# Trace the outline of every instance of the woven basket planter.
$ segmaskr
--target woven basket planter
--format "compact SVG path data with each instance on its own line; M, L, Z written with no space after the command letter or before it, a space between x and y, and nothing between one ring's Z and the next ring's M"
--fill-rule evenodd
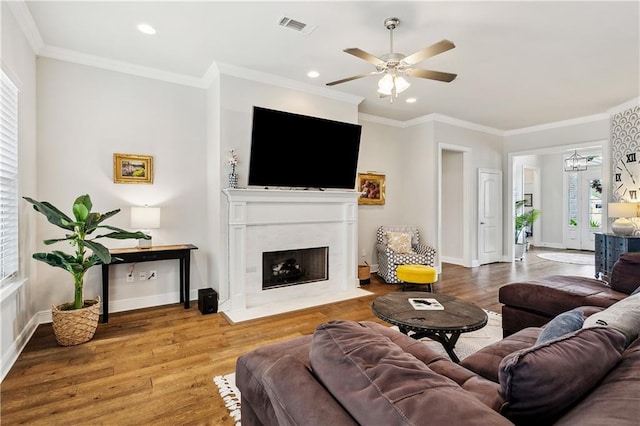
M92 339L96 331L99 319L100 309L100 298L95 299L84 300L85 307L81 309L71 310L64 310L74 303L67 303L52 307L52 314L54 334L59 345L64 346L70 346L84 343Z

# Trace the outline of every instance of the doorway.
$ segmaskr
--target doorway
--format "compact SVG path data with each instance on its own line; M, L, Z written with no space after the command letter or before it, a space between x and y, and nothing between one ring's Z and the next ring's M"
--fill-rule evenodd
M576 151L589 159L587 170L578 173L579 179L590 177L583 185L588 185L590 180L599 178L602 185L598 185L600 200L607 200L607 181L603 176L607 173L606 163L608 159L607 152L608 141L604 140L576 144L543 148L531 151L508 153L510 172L508 177L512 198L511 208L505 208L505 231L514 229L515 219L513 204L524 195L518 191L524 165L539 170L537 179L539 183L539 197L533 199L533 206L541 211L538 221L534 224L533 245L554 249L594 250L589 243L599 229L606 229L606 217L601 213L600 228L587 229L583 235L574 235L582 230L569 228L569 212L568 189L570 172L564 172L564 160ZM575 215L585 214L585 218L581 218L580 222L587 224L592 220L598 220L595 205L603 205L592 198L593 209L589 218L589 202L582 202L576 205ZM574 234L571 243L569 239L570 232Z
M604 220L603 216L602 179L601 167L593 167L585 171L569 173L567 177L568 184L566 193L567 205L567 249L595 251L595 233L602 232Z
M439 144L438 155L438 189L439 193L438 200L438 249L440 263L450 263L469 267L473 266L471 260L472 254L470 248L470 224L472 220L471 212L473 203L472 194L469 188L470 175L469 169L471 149L467 147L445 144Z

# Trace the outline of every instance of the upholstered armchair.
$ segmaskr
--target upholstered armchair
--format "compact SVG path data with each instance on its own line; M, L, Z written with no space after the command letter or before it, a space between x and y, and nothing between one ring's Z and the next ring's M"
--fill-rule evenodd
M376 249L378 264L378 275L383 278L385 282L394 284L400 282L397 277L396 270L399 265L406 264L418 264L430 266L434 266L435 260L436 250L433 248L420 242L420 235L417 226L405 225L386 225L378 228Z

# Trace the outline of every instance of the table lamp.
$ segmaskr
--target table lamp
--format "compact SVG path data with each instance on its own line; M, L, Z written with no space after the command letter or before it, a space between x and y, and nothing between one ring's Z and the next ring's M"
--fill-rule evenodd
M144 207L131 207L131 227L140 230L151 237L149 230L160 227L160 223L161 209L158 207L149 207L145 205ZM151 248L152 244L152 239L138 239L138 248L141 249Z
M627 218L637 217L638 203L618 203L608 203L608 216L616 219L612 224L612 230L614 234L619 235L626 235L624 236L632 235L635 230L635 224Z

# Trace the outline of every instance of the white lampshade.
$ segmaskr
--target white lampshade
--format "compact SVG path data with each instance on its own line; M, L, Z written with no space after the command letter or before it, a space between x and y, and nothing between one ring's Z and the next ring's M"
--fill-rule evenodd
M147 206L143 207L131 207L131 227L133 228L146 230L147 229L159 228L160 226L161 209L157 207L150 207Z
M637 211L638 207L637 203L621 203L618 202L614 203L608 203L608 216L615 218L629 218L637 216Z
M632 235L635 230L635 224L627 218L638 217L638 203L608 203L608 217L618 218L612 223L612 231L618 235Z
M157 207L150 207L147 206L143 207L131 207L131 227L140 230L150 236L149 229L159 228L160 226L161 209ZM152 247L152 239L138 239L138 248L142 249Z

